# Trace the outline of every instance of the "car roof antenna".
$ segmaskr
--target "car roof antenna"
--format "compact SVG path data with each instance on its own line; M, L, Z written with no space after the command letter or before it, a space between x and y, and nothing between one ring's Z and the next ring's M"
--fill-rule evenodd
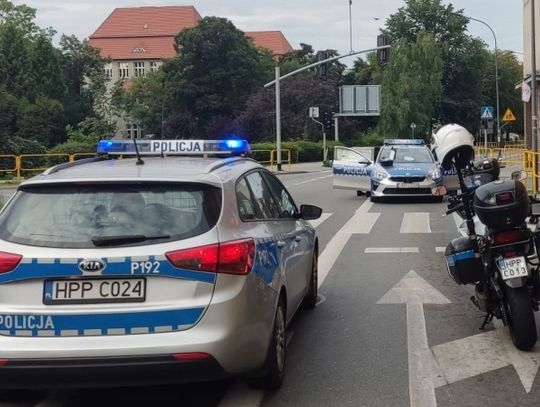
M134 146L135 146L135 150L137 157L136 165L143 165L145 164L143 160L141 158L138 148L137 143L135 138L133 138Z

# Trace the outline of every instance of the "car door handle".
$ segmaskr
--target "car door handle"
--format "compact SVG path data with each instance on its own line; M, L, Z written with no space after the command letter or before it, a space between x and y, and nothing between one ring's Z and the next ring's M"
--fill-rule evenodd
M278 240L277 243L277 247L282 248L284 248L286 244L285 241L282 241Z

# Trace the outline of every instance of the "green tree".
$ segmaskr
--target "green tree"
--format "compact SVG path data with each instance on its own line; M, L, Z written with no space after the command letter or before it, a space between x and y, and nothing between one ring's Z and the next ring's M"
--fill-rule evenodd
M100 121L105 128L110 128L111 123L107 122L105 113L109 107L108 98L106 94L106 80L104 72L104 65L105 61L100 55L99 51L89 45L87 41L80 41L74 36L64 36L60 38L61 65L65 83L67 88L64 103L66 123L74 126L90 117Z
M442 94L441 80L443 64L442 53L433 35L420 34L414 44L403 40L398 41L392 49L390 62L383 73L382 93L383 105L380 126L385 135L395 137L407 137L410 133L409 127L413 122L417 125L416 134L422 135L429 134L434 109Z
M66 95L66 87L63 73L61 67L61 52L53 46L50 39L43 35L38 35L32 43L30 54L29 63L31 75L30 78L32 92L36 95L45 95L53 99L59 100L63 100Z
M255 47L249 39L228 20L215 17L207 17L202 19L197 27L183 31L176 37L176 45L179 55L165 63L163 67L165 87L171 92L166 101L167 113L184 110L192 113L203 127L215 116L233 117L244 109L247 100L252 92L261 87L268 76L268 67L261 55L261 51Z
M484 75L488 56L485 46L481 41L470 36L466 32L468 20L463 14L462 10L455 10L451 4L447 5L442 4L442 0L405 0L405 6L401 8L387 20L386 31L394 41L402 40L408 42L414 42L418 34L428 33L434 36L438 47L441 51L444 63L442 77L442 90L443 94L439 104L435 106L434 116L444 122L457 122L467 127L472 131L478 126L478 110L484 101L482 85L482 75Z
M50 147L60 142L65 138L63 113L64 111L62 104L58 101L44 96L38 96L34 103L26 102L22 101L19 108L17 124L17 136L29 140L36 140L42 144Z

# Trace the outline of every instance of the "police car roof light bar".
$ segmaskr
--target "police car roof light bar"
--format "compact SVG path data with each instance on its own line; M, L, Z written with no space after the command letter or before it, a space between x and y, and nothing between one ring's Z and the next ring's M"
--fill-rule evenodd
M236 139L227 139L223 140L139 140L136 145L129 140L102 140L98 142L97 151L98 155L120 156L130 156L155 155L170 156L175 155L179 156L192 155L218 155L231 156L244 155L250 152L249 144L246 140Z
M425 145L425 141L422 139L384 139L384 145Z

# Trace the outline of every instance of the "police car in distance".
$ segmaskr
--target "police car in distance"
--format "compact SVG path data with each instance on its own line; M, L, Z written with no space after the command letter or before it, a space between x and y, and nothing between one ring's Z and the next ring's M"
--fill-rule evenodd
M311 205L297 206L279 179L256 162L243 156L250 148L243 140L207 141L158 141L105 140L99 143L97 157L59 165L21 184L0 213L0 387L7 388L143 384L216 379L233 375L246 375L251 385L269 390L280 386L283 377L286 349L285 328L300 306L314 307L317 300L317 257L319 249L317 235L308 220L319 218L322 209Z
M359 151L349 148L339 146L335 147L333 167L333 187L339 189L352 189L362 193L369 193L373 202L385 197L420 196L433 197L432 189L443 184L443 170L434 158L430 150L425 144L423 140L397 139L387 139L381 148L374 163Z

